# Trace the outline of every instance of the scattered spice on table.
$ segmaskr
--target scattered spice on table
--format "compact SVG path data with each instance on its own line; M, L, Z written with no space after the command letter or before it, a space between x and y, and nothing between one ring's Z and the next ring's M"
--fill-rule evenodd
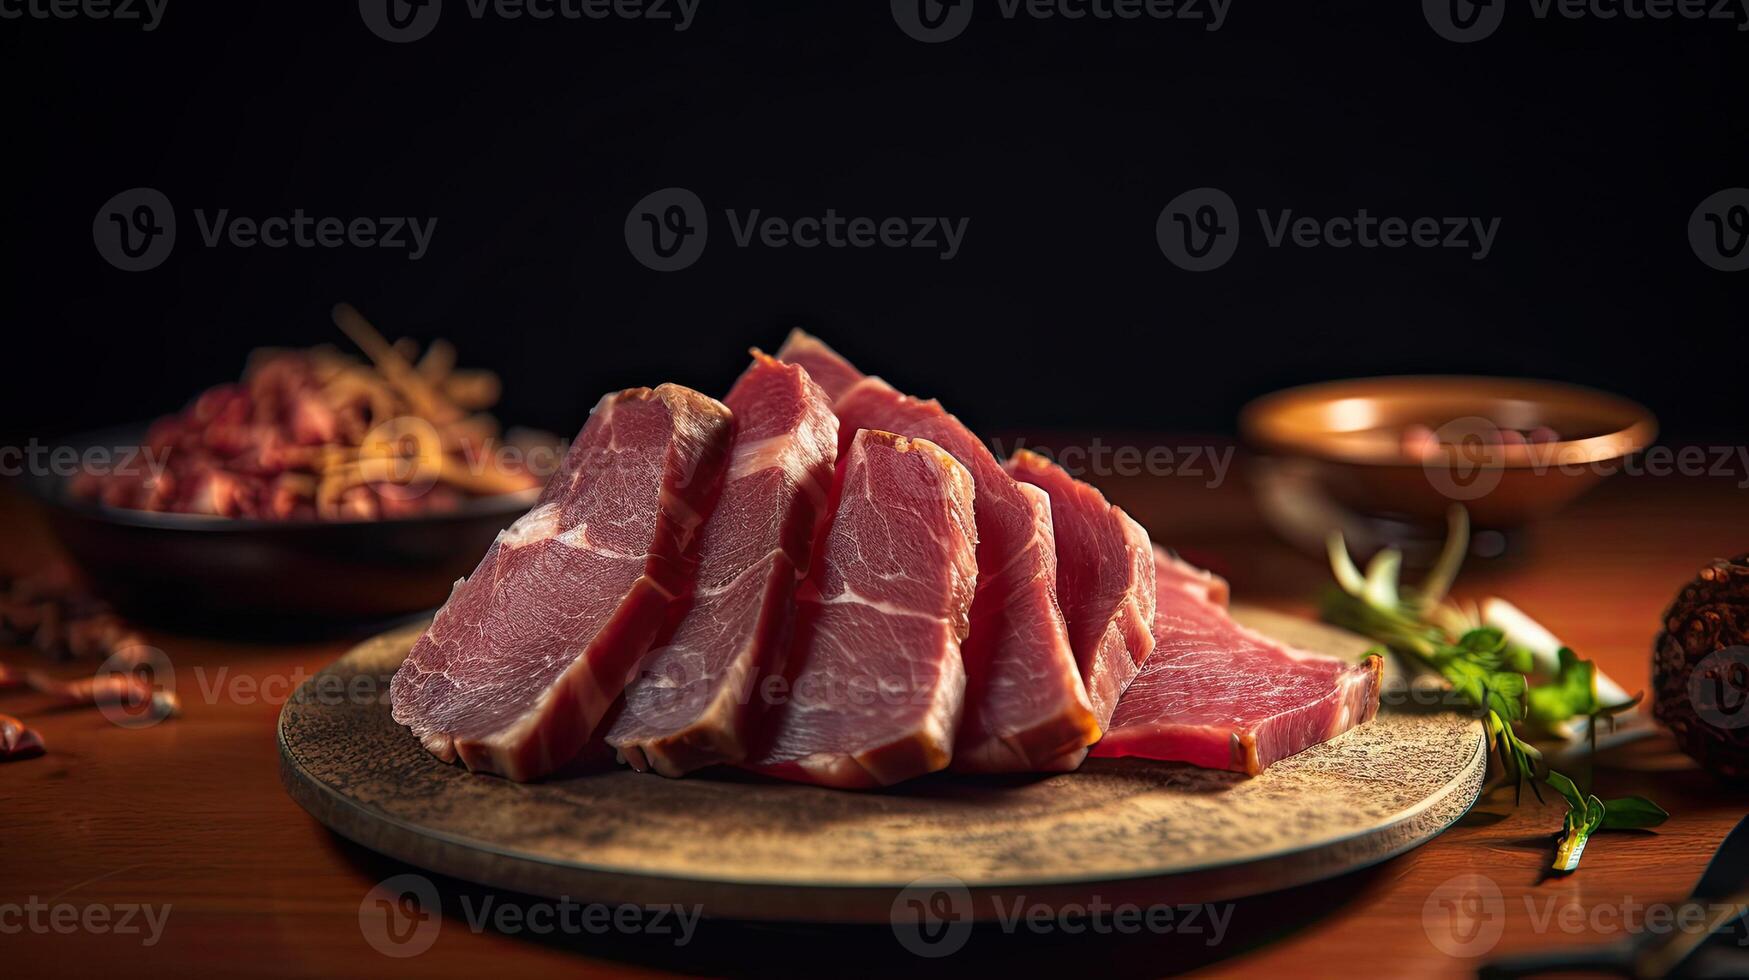
M104 666L94 675L63 681L44 671L0 662L0 695L34 692L51 698L48 710L61 711L94 707L123 709L134 722L147 723L180 715L182 706L175 692L158 688L149 672L156 650L131 625L100 600L83 589L70 566L57 562L20 576L0 576L0 644L28 647L54 661L101 660ZM0 714L0 763L45 755L43 738L17 717Z
M28 574L14 577L0 575L0 644L28 645L54 660L105 659L149 648L143 636L103 602L82 589L70 568L63 563L56 563Z
M17 761L43 755L46 750L40 735L13 716L0 714L0 762Z

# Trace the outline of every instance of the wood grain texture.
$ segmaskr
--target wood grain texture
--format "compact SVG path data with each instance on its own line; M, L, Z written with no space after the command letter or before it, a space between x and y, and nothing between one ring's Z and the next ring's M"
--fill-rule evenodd
M519 785L440 763L392 718L378 695L421 631L417 625L370 640L306 684L282 712L279 729L285 779L292 796L330 827L365 846L459 877L551 896L569 895L610 902L701 904L707 914L776 919L886 921L895 892L921 876L949 875L976 889L1094 894L1121 880L1148 879L1148 889L1188 902L1224 900L1355 870L1423 843L1467 811L1484 779L1485 755L1480 722L1457 712L1387 710L1373 722L1276 764L1257 777L1133 759L1091 760L1076 772L1040 778L977 778L940 774L882 792L848 792L722 772L675 780L622 769ZM1313 649L1355 659L1368 647L1363 640L1318 624L1240 607L1240 620ZM730 885L760 886L738 895Z
M127 935L30 931L0 936L0 959L8 976L291 976L457 978L540 976L819 975L824 965L868 975L964 977L967 973L1132 977L1182 973L1260 977L1473 976L1481 954L1453 955L1434 942L1426 910L1452 882L1483 875L1503 896L1494 953L1622 939L1622 927L1568 929L1563 919L1676 900L1687 894L1714 848L1749 807L1749 790L1722 784L1658 739L1603 757L1590 773L1603 795L1649 794L1673 814L1653 833L1600 835L1572 877L1545 875L1562 808L1493 788L1456 825L1425 845L1366 871L1233 903L1225 935L978 933L963 955L925 962L900 948L888 927L793 927L706 920L688 945L617 933L568 939L469 926L460 902L488 898L516 905L516 895L433 875L444 902L443 934L427 954L408 959L383 958L361 936L360 907L374 884L415 867L351 844L310 817L281 787L275 723L291 690L354 645L225 641L154 631L151 639L173 658L185 715L150 729L122 730L90 712L51 712L27 695L0 694L0 711L23 716L44 734L49 755L0 767L0 904L38 898L83 906L151 902L173 907L166 930L151 948ZM1633 691L1647 684L1651 644L1667 602L1704 562L1749 549L1749 499L1733 479L1639 477L1616 477L1537 530L1524 557L1466 569L1460 596L1507 595ZM1161 540L1228 576L1241 599L1304 617L1328 574L1316 559L1288 550L1264 529L1248 491L1243 458L1218 481L1204 459L1200 471L1099 481L1104 490ZM22 570L54 553L37 516L0 487L0 568ZM1105 444L1185 446L1185 440L1104 433ZM0 661L16 667L42 664L29 650L0 648Z

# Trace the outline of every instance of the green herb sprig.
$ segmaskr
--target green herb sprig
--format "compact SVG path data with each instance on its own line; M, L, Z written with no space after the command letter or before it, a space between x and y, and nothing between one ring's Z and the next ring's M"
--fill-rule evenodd
M1669 815L1645 797L1630 797L1607 801L1582 793L1573 780L1547 766L1541 752L1519 732L1550 735L1584 718L1594 749L1597 728L1636 706L1641 697L1606 706L1598 700L1596 666L1563 646L1558 652L1556 669L1546 682L1533 686L1528 679L1535 666L1532 650L1511 642L1503 630L1479 623L1479 616L1445 600L1470 545L1468 518L1462 506L1451 509L1448 535L1437 562L1418 589L1400 585L1401 552L1387 547L1374 556L1363 575L1353 562L1340 532L1333 532L1328 541L1329 560L1338 588L1327 591L1322 607L1324 620L1373 639L1441 676L1462 699L1483 712L1489 745L1504 774L1515 782L1515 799L1520 800L1526 783L1541 802L1540 783L1547 783L1569 804L1553 867L1564 873L1575 869L1591 834L1595 831L1655 827Z

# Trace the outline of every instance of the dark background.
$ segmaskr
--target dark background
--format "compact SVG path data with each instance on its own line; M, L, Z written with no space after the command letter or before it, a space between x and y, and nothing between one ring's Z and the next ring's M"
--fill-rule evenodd
M1684 228L1697 203L1720 188L1749 184L1744 112L1749 36L1722 22L1535 19L1517 2L1492 38L1460 46L1435 34L1416 3L1235 1L1219 32L1181 21L1003 20L993 0L979 0L970 29L947 44L920 44L899 31L886 2L702 2L690 31L645 21L475 20L454 0L429 38L396 46L368 32L355 3L170 3L157 31L90 21L0 20L9 174L3 207L5 373L0 388L0 435L45 437L172 410L205 385L235 377L251 347L340 341L326 310L347 298L392 335L453 338L468 365L496 367L507 379L506 420L572 431L603 390L674 379L720 395L754 344L773 348L791 324L816 330L866 368L920 395L937 395L976 428L1100 427L1224 433L1244 400L1284 384L1392 372L1479 372L1564 378L1619 391L1650 404L1673 440L1740 431L1747 273L1714 272L1692 254ZM925 251L732 248L723 210L786 215L971 216L963 252L949 263ZM1485 262L1457 250L1265 249L1254 218L1257 207L1314 215L1499 216L1500 234ZM201 247L193 209L250 215L438 217L426 258L386 250ZM1205 184L1227 190L1245 218L1238 254L1225 268L1195 276L1168 264L1153 240L1156 215L1178 192ZM712 213L712 244L692 269L661 275L634 262L621 236L627 210L646 193L673 184L696 191ZM92 246L92 216L116 192L141 185L161 189L178 209L178 247L162 267L133 275L109 267Z

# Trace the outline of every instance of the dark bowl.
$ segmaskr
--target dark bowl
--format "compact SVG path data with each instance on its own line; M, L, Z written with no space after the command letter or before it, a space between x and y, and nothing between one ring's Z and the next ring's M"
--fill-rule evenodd
M139 511L74 499L64 476L34 475L25 484L45 512L49 526L98 595L137 621L206 631L321 634L381 623L435 607L446 599L455 580L471 573L498 533L531 507L539 491L470 500L448 514L372 521L267 521ZM139 446L140 428L96 434L67 442L74 446Z

